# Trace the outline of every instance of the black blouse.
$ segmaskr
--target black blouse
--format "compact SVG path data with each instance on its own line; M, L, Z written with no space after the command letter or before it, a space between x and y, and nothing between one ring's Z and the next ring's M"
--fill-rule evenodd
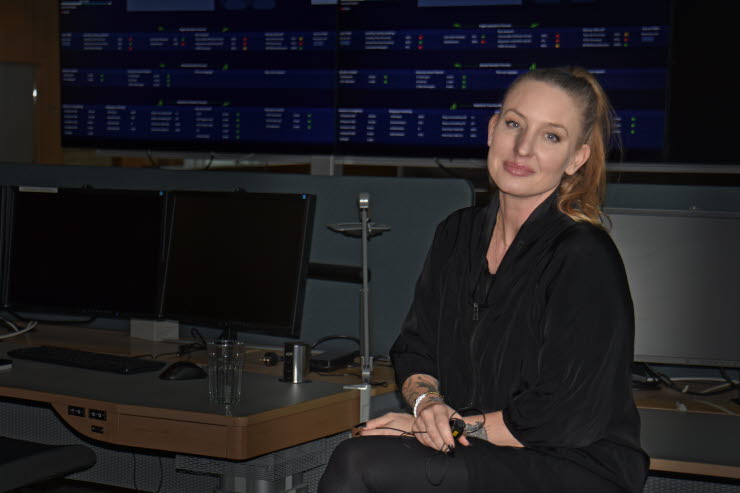
M458 210L439 225L416 287L413 303L391 353L399 386L412 374L428 374L438 379L445 401L454 409L473 408L484 413L502 410L504 421L512 435L527 448L575 462L633 492L642 491L648 460L639 443L639 418L631 392L631 365L633 354L634 324L633 306L621 257L607 232L591 224L575 222L558 210L554 193L533 212L519 231L494 276L488 274L486 254L496 220L498 197L487 206ZM472 481L483 490L486 466L482 458L479 464L468 464Z

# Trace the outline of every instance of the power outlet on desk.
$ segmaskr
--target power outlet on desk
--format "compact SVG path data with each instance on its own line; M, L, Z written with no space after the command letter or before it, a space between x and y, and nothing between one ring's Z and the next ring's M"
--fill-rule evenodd
M85 409L84 407L76 406L69 405L67 410L68 414L69 415L73 416L84 417L85 415Z

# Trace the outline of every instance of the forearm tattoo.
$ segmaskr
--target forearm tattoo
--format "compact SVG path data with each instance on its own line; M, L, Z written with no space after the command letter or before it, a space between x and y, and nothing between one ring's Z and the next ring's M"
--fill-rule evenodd
M435 392L439 393L439 385L436 379L428 375L420 374L416 375L413 375L407 378L402 387L402 394L405 401L412 408L418 396L424 393ZM426 397L424 401L430 401L443 402L442 396L435 394Z
M486 430L484 426L484 422L482 420L471 423L466 423L464 432L467 437L473 437L488 441L488 438Z

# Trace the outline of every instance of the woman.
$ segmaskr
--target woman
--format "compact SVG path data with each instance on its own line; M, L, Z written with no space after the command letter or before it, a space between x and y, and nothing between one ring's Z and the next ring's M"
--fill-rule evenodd
M611 239L601 225L601 203L604 195L606 147L611 133L611 110L602 88L584 68L534 70L521 75L506 92L501 111L490 120L488 132L488 170L497 190L489 206L458 210L439 225L415 292L413 304L390 354L403 395L414 414L391 413L368 422L357 439L344 441L334 452L319 486L319 492L570 492L641 492L647 470L647 458L639 445L639 418L630 392L634 328L632 303L622 261ZM465 434L455 443L449 421L464 414Z

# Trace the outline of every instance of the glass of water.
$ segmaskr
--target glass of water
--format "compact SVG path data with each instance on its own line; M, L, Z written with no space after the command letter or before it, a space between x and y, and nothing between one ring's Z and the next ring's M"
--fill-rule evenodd
M242 377L246 347L242 342L231 340L217 340L207 342L209 385L209 394L211 402L228 405L237 403L241 395Z

